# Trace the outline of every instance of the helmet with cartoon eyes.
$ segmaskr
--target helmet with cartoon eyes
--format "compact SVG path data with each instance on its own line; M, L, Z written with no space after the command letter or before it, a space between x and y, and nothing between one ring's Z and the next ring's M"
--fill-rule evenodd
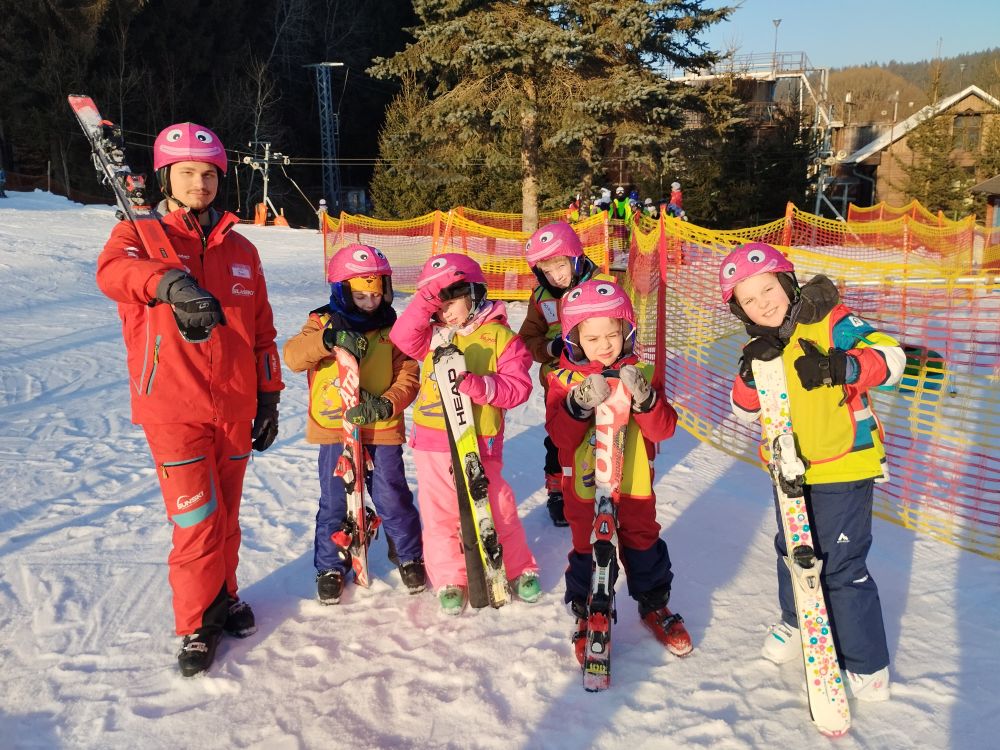
M374 247L358 244L350 244L337 251L329 261L327 269L327 281L332 282L339 282L358 277L391 275L392 270L388 260L380 250Z
M423 289L430 286L434 295L443 288L459 280L471 283L478 283L485 284L486 280L480 267L473 259L465 255L457 253L445 253L433 256L426 261L417 280L417 289Z
M155 140L153 147L154 155L154 170L158 171L174 163L189 161L209 163L217 167L224 176L227 172L228 164L225 149L219 137L208 128L191 122L173 124L161 131Z
M719 278L723 301L728 303L732 299L736 285L747 278L764 273L789 273L794 275L794 265L781 252L771 245L760 242L753 242L738 247L726 256L720 265Z
M582 361L577 328L581 322L587 319L605 317L623 320L628 324L624 332L626 353L631 353L634 347L635 331L635 319L633 307L629 297L621 287L610 281L589 280L572 289L563 296L560 312L560 321L564 343L569 351L570 359L577 362Z
M530 268L534 269L539 262L546 259L563 256L571 258L580 258L583 254L583 246L577 234L567 222L559 221L542 227L536 230L525 244L525 250L526 260Z

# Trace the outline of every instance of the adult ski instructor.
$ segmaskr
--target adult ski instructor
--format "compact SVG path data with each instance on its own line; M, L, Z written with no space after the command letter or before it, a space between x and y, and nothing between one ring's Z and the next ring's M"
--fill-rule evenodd
M277 436L278 406L282 382L272 315L258 251L249 241L232 230L238 217L211 207L228 164L221 140L207 127L185 122L165 128L154 142L154 167L165 199L159 205L163 228L184 268L175 267L146 251L133 224L125 220L115 227L97 262L97 284L118 306L126 349L133 422L142 426L154 460L167 513L173 527L173 546L168 558L176 631L184 639L178 657L181 674L189 677L210 668L222 632L243 638L256 631L253 611L239 598L236 573L241 535L238 516L244 476L251 449L266 450Z

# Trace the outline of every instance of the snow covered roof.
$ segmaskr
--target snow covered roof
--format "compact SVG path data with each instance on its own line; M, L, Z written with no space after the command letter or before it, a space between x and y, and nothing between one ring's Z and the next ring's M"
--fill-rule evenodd
M927 118L935 114L946 110L969 95L977 96L1000 111L1000 101L990 95L975 85L970 85L961 91L940 100L935 104L925 106L920 110L864 146L843 160L844 163L859 163L888 147L892 143L902 138Z
M978 184L971 188L971 192L976 193L981 193L989 195L1000 195L1000 175L997 175Z

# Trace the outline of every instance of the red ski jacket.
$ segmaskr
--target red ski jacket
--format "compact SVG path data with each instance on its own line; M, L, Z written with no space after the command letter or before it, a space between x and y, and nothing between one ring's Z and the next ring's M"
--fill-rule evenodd
M276 333L258 252L248 240L231 230L238 220L234 214L225 213L207 236L185 209L164 215L162 222L179 258L200 285L219 300L226 323L215 327L208 342L197 344L186 342L180 335L169 304L154 302L157 285L169 266L148 256L132 223L119 222L98 259L97 284L108 297L117 302L127 354L133 422L139 424L232 422L254 419L259 393L276 393L284 388L275 341Z

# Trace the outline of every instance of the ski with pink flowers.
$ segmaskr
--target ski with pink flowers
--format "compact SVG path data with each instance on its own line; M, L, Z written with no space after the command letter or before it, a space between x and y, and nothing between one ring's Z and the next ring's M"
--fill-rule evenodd
M813 546L810 521L804 493L805 466L797 452L790 411L790 406L782 358L765 361L755 360L752 365L755 384L759 395L762 432L771 452L769 468L776 490L788 556L784 559L790 571L804 660L808 703L812 719L821 734L833 737L844 735L851 726L851 717L821 580L822 560L818 559Z

